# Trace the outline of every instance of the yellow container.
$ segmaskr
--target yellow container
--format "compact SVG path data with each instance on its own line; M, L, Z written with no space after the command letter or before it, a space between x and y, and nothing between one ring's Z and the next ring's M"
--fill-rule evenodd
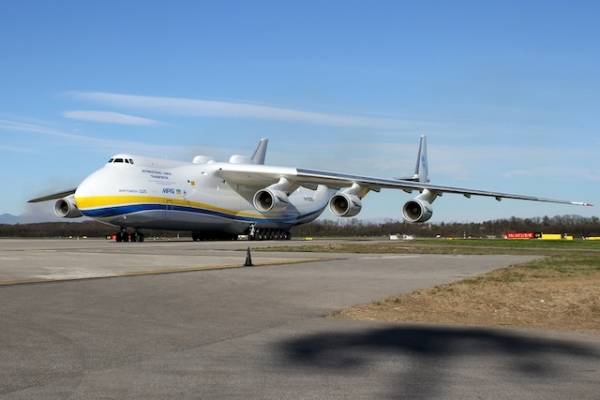
M600 237L596 236L592 237L586 237L586 240L600 240Z
M546 234L542 233L541 238L543 240L560 240L562 239L562 235L560 234Z

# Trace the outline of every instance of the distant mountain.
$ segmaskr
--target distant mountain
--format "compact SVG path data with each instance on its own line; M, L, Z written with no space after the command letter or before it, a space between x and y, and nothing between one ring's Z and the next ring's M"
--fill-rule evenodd
M23 224L49 222L81 222L87 220L87 218L79 218L71 220L62 218L55 215L53 211L53 205L47 202L46 203L26 204L23 213L16 215L8 213L0 214L0 224Z
M12 214L6 213L2 214L0 214L0 224L14 224L19 223L20 218L19 217Z

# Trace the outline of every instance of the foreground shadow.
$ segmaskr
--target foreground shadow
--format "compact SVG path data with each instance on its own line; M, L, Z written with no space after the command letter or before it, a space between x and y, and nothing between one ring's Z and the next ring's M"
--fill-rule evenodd
M343 372L357 371L394 356L400 363L399 379L388 397L401 398L429 398L443 393L444 372L456 367L461 357L477 356L492 364L492 369L503 369L520 376L533 378L556 377L567 379L571 371L561 366L560 357L583 359L597 359L600 363L600 354L591 346L563 340L549 339L505 331L479 328L463 328L412 326L401 326L355 331L331 332L305 336L276 344L285 364Z

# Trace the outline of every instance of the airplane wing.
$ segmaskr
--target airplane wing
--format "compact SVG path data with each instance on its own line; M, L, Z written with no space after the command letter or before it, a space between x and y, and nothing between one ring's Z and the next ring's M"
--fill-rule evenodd
M379 191L383 189L399 189L407 192L428 190L439 196L445 193L461 194L466 197L479 196L492 197L499 201L504 198L522 200L574 205L593 206L585 202L563 200L516 194L438 185L415 181L398 179L388 179L307 169L291 168L282 168L260 165L241 165L229 164L221 167L218 172L224 180L231 184L253 187L257 190L278 182L282 177L293 183L310 188L314 188L320 184L337 189L348 187L356 184L373 191Z
M34 203L46 201L51 200L60 199L71 195L75 193L76 189L77 188L72 188L74 189L71 189L56 193L28 200L28 203Z

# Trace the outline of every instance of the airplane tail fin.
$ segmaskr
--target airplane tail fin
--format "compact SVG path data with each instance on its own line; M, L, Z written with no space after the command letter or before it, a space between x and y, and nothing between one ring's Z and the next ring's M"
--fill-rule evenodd
M427 142L424 134L420 138L417 159L415 168L415 172L413 178L420 182L429 182L428 167Z
M265 163L266 153L268 143L268 139L266 138L262 138L259 142L251 158L252 162L255 164L263 164Z
M422 135L420 138L417 157L414 174L412 176L400 177L394 179L403 180L421 182L425 183L429 182L428 169L428 164L427 147L426 136Z

